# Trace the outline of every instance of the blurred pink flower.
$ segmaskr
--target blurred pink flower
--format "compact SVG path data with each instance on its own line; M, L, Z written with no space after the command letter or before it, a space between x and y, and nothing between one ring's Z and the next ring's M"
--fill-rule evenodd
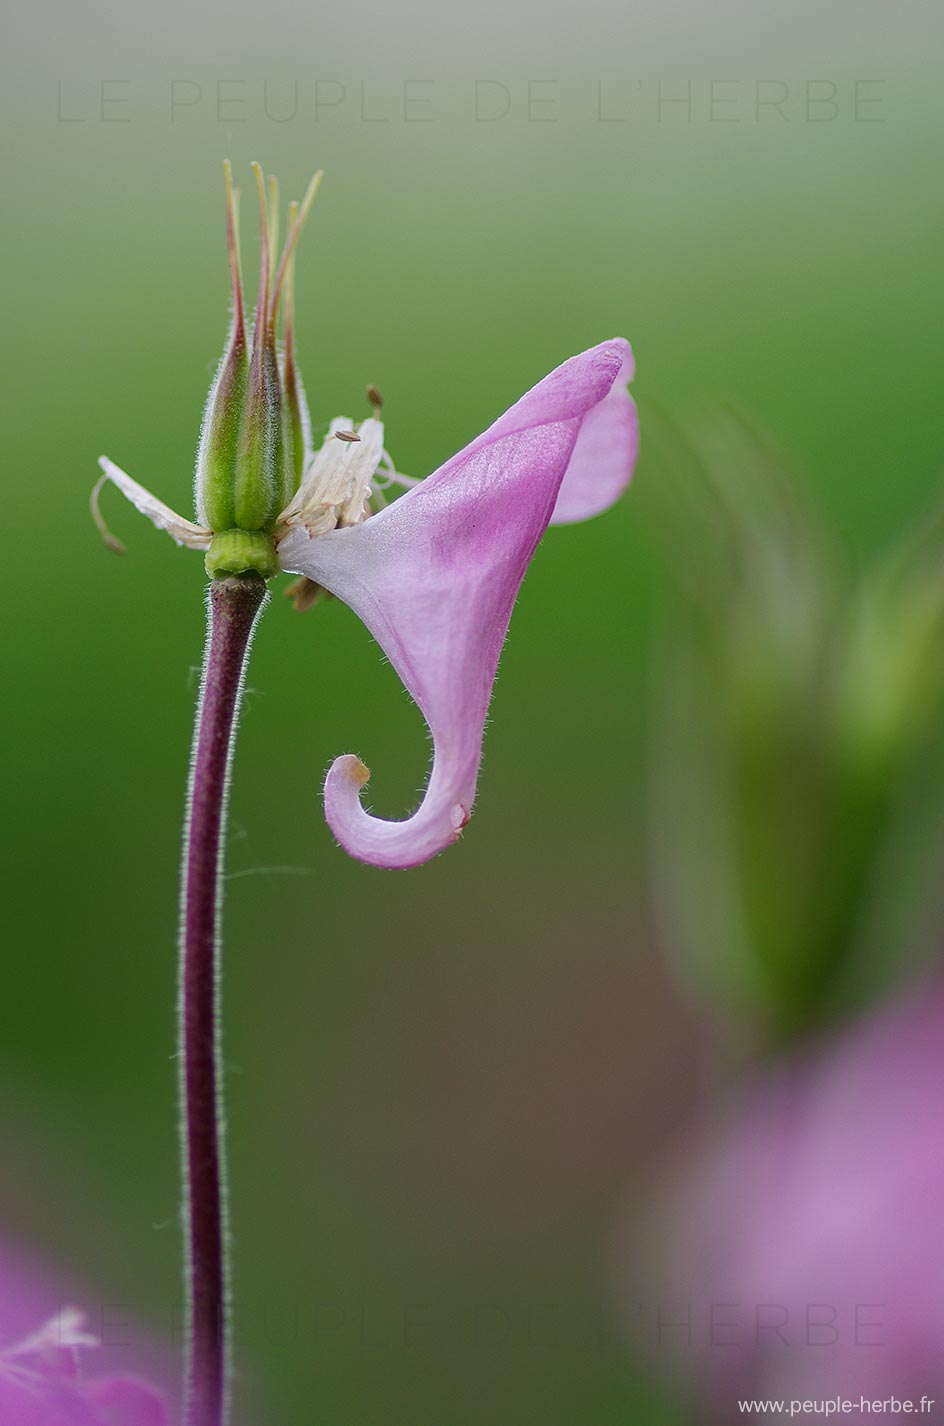
M82 1313L74 1307L61 1307L42 1324L19 1340L7 1341L7 1334L21 1329L24 1320L43 1322L42 1314L49 1311L49 1283L45 1275L24 1262L20 1255L4 1243L0 1245L0 1330L4 1339L0 1347L0 1423L4 1426L167 1426L168 1419L161 1396L152 1387L130 1375L114 1374L91 1379L84 1374L84 1353L99 1347L98 1339L84 1330Z
M673 1226L674 1319L683 1298L703 1415L711 1420L731 1421L738 1397L897 1397L944 1396L944 1239L940 1225L944 1188L944 984L936 979L872 1014L824 1048L791 1058L753 1086L721 1138L691 1178L686 1207Z

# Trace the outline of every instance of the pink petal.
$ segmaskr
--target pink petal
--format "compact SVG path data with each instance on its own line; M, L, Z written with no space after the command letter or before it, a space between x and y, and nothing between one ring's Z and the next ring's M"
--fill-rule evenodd
M564 475L588 417L606 401L630 359L628 343L617 338L569 360L543 380L470 445L391 506L358 526L309 539L303 530L292 530L279 545L280 562L285 570L306 575L351 605L377 639L425 716L435 742L432 772L421 807L406 821L386 821L367 814L358 797L369 773L356 756L343 755L331 766L325 784L326 817L338 841L353 856L379 867L404 868L422 863L453 842L469 819L475 794L485 720L496 668L516 595L531 556L550 519ZM633 454L628 442L619 459L628 469Z
M129 1376L114 1376L89 1383L85 1389L86 1398L96 1409L96 1421L101 1421L104 1426L167 1426L167 1417L162 1399L154 1389L145 1383Z
M22 1374L7 1373L0 1367L0 1419L4 1426L101 1426L91 1408L71 1390L33 1380Z
M5 1364L0 1360L0 1421L3 1426L167 1426L168 1419L161 1398L154 1389L132 1378L115 1376L83 1384L39 1366L35 1369L15 1363Z
M638 417L635 404L626 387L633 377L634 363L628 348L619 377L604 400L589 412L584 420L565 475L560 487L551 522L555 524L571 523L589 518L605 511L617 500L629 484L637 458L639 443Z

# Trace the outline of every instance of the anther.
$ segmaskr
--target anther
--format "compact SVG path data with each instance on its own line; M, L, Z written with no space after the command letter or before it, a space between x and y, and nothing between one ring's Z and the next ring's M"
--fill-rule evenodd
M383 405L383 398L378 388L374 384L369 384L366 389L367 400L375 411L379 411Z
M337 439L347 443L360 442L361 438L355 431L339 431L335 433Z

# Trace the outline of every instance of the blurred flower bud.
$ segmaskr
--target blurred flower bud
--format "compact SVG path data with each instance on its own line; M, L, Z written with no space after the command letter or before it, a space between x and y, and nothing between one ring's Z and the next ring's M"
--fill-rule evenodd
M860 581L849 602L837 679L837 720L844 754L857 764L859 775L880 780L894 773L896 764L926 742L936 722L944 696L944 520L936 518Z
M865 578L853 579L822 529L806 513L788 476L763 442L739 419L729 415L716 422L694 451L673 435L659 475L675 494L668 548L680 552L679 581L687 594L677 636L664 641L653 723L653 861L663 925L689 980L735 1026L770 1043L805 1032L855 1001L881 970L874 962L878 926L896 956L912 933L927 878L889 874L895 849L923 814L909 795L935 741L935 728L944 704L944 579L938 527Z

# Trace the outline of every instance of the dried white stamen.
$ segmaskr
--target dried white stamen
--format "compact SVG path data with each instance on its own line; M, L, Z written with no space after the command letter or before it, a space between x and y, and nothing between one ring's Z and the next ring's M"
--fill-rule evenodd
M370 513L369 503L374 477L383 456L383 423L371 417L354 427L349 418L339 417L331 422L326 439L310 465L295 496L279 517L278 525L282 527L303 526L312 537L337 528L357 524Z
M107 458L102 456L98 462L104 473L93 489L90 502L93 518L105 543L117 553L124 553L124 546L111 533L100 511L99 500L101 489L108 480L114 483L137 509L151 520L156 527L169 533L178 545L197 550L208 550L212 539L210 531L180 516Z

